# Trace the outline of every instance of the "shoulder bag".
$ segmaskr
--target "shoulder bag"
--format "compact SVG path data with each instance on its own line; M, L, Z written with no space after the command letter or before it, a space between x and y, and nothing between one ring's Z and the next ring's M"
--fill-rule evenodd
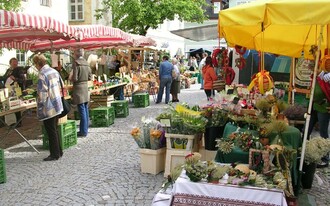
M61 101L62 100L63 109L62 113L58 115L60 119L61 118L65 116L69 113L71 109L71 105L70 104L64 97L64 91L62 83L62 81L63 80L59 79L62 93Z
M217 92L224 90L225 88L226 83L225 82L224 80L218 77L218 79L214 81L213 82L213 89L219 91Z

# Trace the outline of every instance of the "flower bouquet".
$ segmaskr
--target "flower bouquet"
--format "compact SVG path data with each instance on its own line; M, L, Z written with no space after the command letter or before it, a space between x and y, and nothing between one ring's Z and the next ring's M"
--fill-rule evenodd
M135 141L141 149L142 148L143 148L155 150L165 147L166 143L165 135L165 131L164 130L159 122L153 119L147 119L143 117L142 120L143 124L142 129L139 127L133 127L131 131L131 134Z
M203 108L203 113L204 117L208 120L206 127L218 127L223 126L227 123L228 117L228 112L220 107L221 106L213 105L208 107Z

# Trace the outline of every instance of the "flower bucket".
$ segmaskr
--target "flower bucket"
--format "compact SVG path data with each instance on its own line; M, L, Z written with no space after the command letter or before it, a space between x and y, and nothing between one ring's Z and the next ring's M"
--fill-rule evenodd
M160 149L155 150L149 149L140 149L139 151L141 159L141 172L144 173L148 173L156 175L157 174L165 170L165 162L166 148L162 148Z
M204 134L205 142L205 149L208 150L215 151L217 150L216 145L216 139L217 139L221 138L223 133L224 127L209 127L205 129L205 136Z
M305 189L309 189L313 186L312 185L314 179L314 175L316 170L317 165L316 163L312 163L308 164L304 163L303 166L303 172L301 180L302 187Z

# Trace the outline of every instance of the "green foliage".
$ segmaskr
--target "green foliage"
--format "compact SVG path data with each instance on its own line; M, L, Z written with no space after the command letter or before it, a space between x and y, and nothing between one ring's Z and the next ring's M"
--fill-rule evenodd
M18 11L20 9L21 5L21 0L0 0L0 9L11 11Z
M124 31L137 34L144 35L146 34L148 29L151 28L155 29L166 20L174 20L176 16L181 20L191 22L204 23L202 22L208 18L205 14L205 9L208 5L205 0L133 0L103 0L103 9L97 9L95 15L97 19L102 19L104 12L111 11L113 16L112 26L122 29Z

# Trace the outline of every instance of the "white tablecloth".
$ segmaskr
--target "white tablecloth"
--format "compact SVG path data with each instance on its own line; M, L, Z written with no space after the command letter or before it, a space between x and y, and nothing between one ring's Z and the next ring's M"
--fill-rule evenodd
M158 193L154 198L152 205L155 206L172 205L179 205L177 206L186 205L219 205L217 203L221 203L222 206L226 206L228 205L232 206L241 205L250 206L254 205L259 206L287 206L287 205L283 191L275 189L266 189L253 187L219 184L212 184L204 182L200 182L196 183L190 181L188 177L185 176L184 171L183 174L177 179L171 192L172 196L168 191L167 194L162 193Z

